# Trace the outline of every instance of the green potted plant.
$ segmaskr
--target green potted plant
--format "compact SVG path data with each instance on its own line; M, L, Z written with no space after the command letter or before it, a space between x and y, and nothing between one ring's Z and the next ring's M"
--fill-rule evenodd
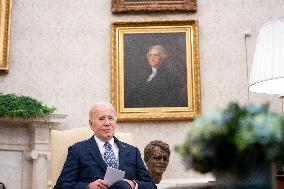
M43 118L45 115L50 114L54 112L56 108L45 105L40 101L28 96L18 96L14 94L4 94L0 93L0 117L14 117L27 119L30 118Z
M272 162L282 166L284 158L284 118L268 111L268 105L263 105L259 107L251 105L242 107L236 103L231 103L223 110L205 114L195 120L188 130L183 144L176 147L176 151L181 154L188 168L192 167L196 170L202 173L211 172L217 177L216 183L219 188L263 188L268 189L272 187L271 174L271 166Z

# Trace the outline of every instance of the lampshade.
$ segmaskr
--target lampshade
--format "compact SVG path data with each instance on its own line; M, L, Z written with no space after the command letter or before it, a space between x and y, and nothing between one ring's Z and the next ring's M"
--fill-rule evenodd
M249 90L253 92L259 93L274 94L284 94L284 20L278 20L266 24L260 29L258 37L252 64L249 85Z

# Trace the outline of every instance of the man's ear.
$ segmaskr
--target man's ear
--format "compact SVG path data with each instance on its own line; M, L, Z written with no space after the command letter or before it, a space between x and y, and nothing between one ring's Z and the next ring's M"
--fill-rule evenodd
M89 121L89 125L92 125L92 123L90 119Z

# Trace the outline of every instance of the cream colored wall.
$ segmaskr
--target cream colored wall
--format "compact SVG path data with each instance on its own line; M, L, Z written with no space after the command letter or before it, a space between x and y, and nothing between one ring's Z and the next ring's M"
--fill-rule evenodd
M269 99L272 111L281 112L281 102L274 96L255 94L250 93L248 101L247 86L247 68L245 58L245 43L244 36L247 31L251 31L252 35L247 41L248 57L248 62L251 62L257 32L263 23L268 21L284 17L284 0L198 0L198 12L193 14L149 14L113 16L110 11L111 0L13 0L11 33L10 68L9 74L0 76L0 92L28 95L38 98L47 104L57 107L57 113L67 114L68 118L64 128L71 128L87 126L88 114L89 107L96 101L110 101L110 28L111 22L122 21L153 21L197 19L199 21L201 82L202 112L224 107L229 101L236 100L244 104L249 102L258 104ZM139 148L143 149L148 142L155 139L160 139L170 144L171 148L182 141L185 129L191 122L182 121L180 122L162 122L120 123L120 130L132 132ZM166 178L198 176L194 171L186 172L178 156L173 153L170 160L170 164L165 174Z

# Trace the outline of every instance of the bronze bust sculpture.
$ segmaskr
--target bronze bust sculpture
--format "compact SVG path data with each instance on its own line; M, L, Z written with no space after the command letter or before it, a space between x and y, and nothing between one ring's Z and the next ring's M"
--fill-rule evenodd
M144 152L144 160L145 162L149 172L153 179L156 184L160 183L163 173L166 169L168 165L169 161L170 153L170 149L168 144L164 142L159 140L154 140L156 141L152 141L145 147Z

